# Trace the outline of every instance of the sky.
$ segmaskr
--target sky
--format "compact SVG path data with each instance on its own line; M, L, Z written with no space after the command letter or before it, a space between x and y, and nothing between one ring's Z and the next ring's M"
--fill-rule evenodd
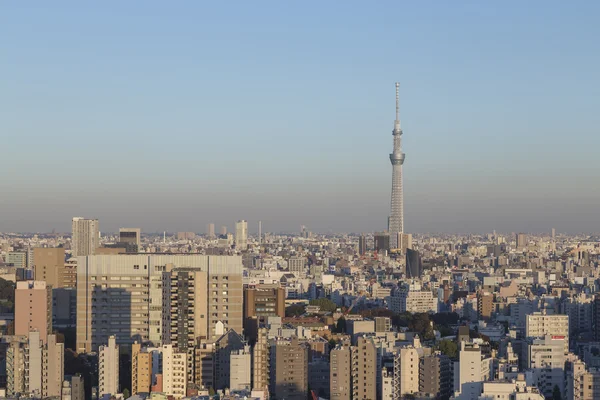
M298 232L302 223L314 232L372 232L386 229L390 205L392 132L395 106L394 82L399 81L404 153L405 231L410 232L540 232L552 229L568 233L600 231L600 74L600 1L532 1L489 2L473 1L201 2L194 1L0 2L0 232L68 232L72 216L99 218L101 231L115 231L120 227L141 227L143 231L205 231L208 222L231 229L237 219L247 219L252 233L262 219L264 232Z

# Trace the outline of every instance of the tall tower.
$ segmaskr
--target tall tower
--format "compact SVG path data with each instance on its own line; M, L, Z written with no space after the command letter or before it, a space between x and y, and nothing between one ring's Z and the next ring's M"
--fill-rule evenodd
M393 151L390 155L390 159L392 166L392 181L391 204L391 212L388 223L388 229L390 233L390 248L398 248L398 234L404 232L403 192L402 167L405 159L405 155L402 151L401 142L402 129L401 128L399 112L399 83L396 83L396 117L394 122L393 137Z

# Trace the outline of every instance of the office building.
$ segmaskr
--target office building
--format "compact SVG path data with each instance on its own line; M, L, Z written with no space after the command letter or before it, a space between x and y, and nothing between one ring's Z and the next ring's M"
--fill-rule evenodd
M99 242L99 221L96 219L87 219L79 217L72 218L72 227L71 248L73 257L94 255L98 247L100 247Z
M222 236L226 236L227 234L227 228L226 226L222 226L221 228L221 232L220 230Z
M28 335L29 332L35 330L39 333L40 340L46 345L48 335L52 333L52 289L43 281L21 281L17 283L15 293L15 335Z
M567 354L569 350L569 317L566 315L562 315L556 314L548 315L542 312L537 312L526 316L525 337L528 338L541 338L545 336L564 337L564 353Z
M405 254L408 249L412 249L413 247L412 238L412 234L400 233L398 233L398 248L402 254Z
M394 356L394 393L401 398L419 392L419 380L420 354L423 349L412 346L405 346L397 350Z
M358 250L360 256L365 255L367 250L367 246L366 239L365 235L362 235L362 233L359 237Z
M240 220L236 223L235 242L236 249L241 250L247 250L248 225L246 220Z
M77 285L77 257L72 257L65 261L64 265L63 276L63 288L71 288L76 289Z
M232 390L236 391L240 390L251 391L251 355L249 346L245 346L244 349L236 350L232 351L230 355L230 364L229 383L228 387Z
M171 272L181 268L205 273L206 279L202 280L196 286L194 274L194 296L201 294L203 299L202 312L197 314L194 323L206 328L204 335L215 341L227 328L242 332L242 261L240 256L211 256L192 254L171 255L165 254L152 254L142 255L123 254L119 255L99 255L78 258L77 297L77 351L82 352L97 351L98 347L108 342L109 335L114 334L118 345L130 345L135 341L160 346L165 338L171 338L170 332L163 332L163 295L166 288L163 283L163 274L178 279L178 275L173 276ZM171 301L170 292L164 304ZM175 292L177 288L171 287Z
M385 232L379 232L374 235L374 250L380 253L384 253L389 252L390 248L390 234L389 234Z
M76 289L70 288L60 288L56 289L52 289L52 324L53 328L76 328L77 308L77 294Z
M407 278L412 279L420 279L423 274L423 269L421 257L419 252L415 250L410 249L406 249L406 274Z
M396 83L396 117L394 122L393 137L393 152L389 155L392 166L392 182L391 205L391 211L389 219L389 224L388 228L392 242L390 244L391 248L398 249L398 233L404 233L404 217L402 167L405 159L405 155L402 151L401 140L402 132L399 113L399 83Z
M391 319L388 317L376 317L374 318L375 326L375 332L389 332L391 329Z
M297 338L293 338L289 340L278 339L270 346L270 360L271 364L270 373L270 392L275 399L296 400L306 400L308 392L308 349L306 345L299 342Z
M177 232L177 240L194 240L196 236L197 235L193 232Z
M412 313L420 313L437 312L437 299L430 290L422 289L420 284L413 282L410 284L404 284L401 286L393 289L389 298L388 299L389 309L397 313L411 312Z
M305 257L291 257L288 261L288 268L289 272L293 273L298 277L302 277L306 274L306 270L307 260Z
M141 232L140 228L119 228L119 241L118 245L125 248L127 253L136 253L140 251L141 245Z
M107 345L100 346L99 351L99 372L98 370L99 392L100 396L109 395L114 395L119 393L119 346L117 345L115 336L110 336Z
M524 233L518 233L516 238L517 250L524 250L527 248L528 242L528 238L526 234Z
M13 266L16 268L20 268L25 269L28 267L28 256L27 258L28 253L24 251L11 251L6 254L5 261L6 264Z
M215 224L213 223L209 223L207 226L207 236L210 238L214 238L215 236Z
M494 297L493 293L485 291L479 291L477 294L477 304L478 318L481 320L487 321L491 318L493 311L493 305Z
M65 252L64 248L33 248L34 262L34 279L38 281L44 281L53 288L61 288L65 287Z

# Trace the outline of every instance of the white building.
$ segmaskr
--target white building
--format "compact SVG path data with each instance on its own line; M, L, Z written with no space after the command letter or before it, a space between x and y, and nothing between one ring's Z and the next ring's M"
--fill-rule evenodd
M567 354L569 350L569 317L566 315L548 315L542 312L537 312L527 316L526 323L525 336L528 338L541 338L547 335L564 338L564 353Z
M508 381L500 381L484 382L482 392L478 399L479 400L544 400L544 396L539 392L538 387L527 385L524 375L520 374L516 379Z
M241 250L247 250L248 225L246 220L241 220L236 223L235 243L236 249Z
M565 364L565 358L564 349L566 340L564 336L553 336L547 335L543 339L537 338L533 339L529 338L524 348L524 353L525 367L533 371L534 382L543 394L549 398L551 397L555 386L558 386L561 391L563 399L565 396L565 376L564 372Z
M462 341L459 356L459 362L455 363L454 372L454 376L455 398L462 400L477 400L483 389L483 382L491 379L491 370L492 358L487 358L482 355L481 349L478 344L467 343Z
M107 345L100 346L99 351L99 367L98 371L99 385L99 395L115 395L119 393L119 345L117 345L115 336L110 336Z
M241 350L234 350L230 356L230 383L229 388L234 391L239 390L251 390L251 355L249 346L245 346L245 348Z
M72 232L71 243L72 255L73 257L82 256L86 256L95 254L97 248L100 247L99 242L99 221L96 219L87 219L79 217L74 217L72 220Z
M176 352L171 345L164 345L161 350L162 356L163 389L163 392L168 396L172 396L177 399L180 399L186 396L187 386L187 354Z
M397 313L411 312L412 313L420 313L437 312L437 299L430 290L423 290L420 285L421 284L413 283L409 285L404 285L401 287L395 288L388 299L389 309Z

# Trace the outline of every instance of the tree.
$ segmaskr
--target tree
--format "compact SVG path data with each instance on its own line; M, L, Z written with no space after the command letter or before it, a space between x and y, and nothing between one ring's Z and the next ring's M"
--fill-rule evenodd
M560 389L557 385L555 385L553 390L552 399L555 400L562 400L562 397Z
M321 311L329 312L333 312L337 310L337 305L332 301L326 298L321 298L317 299L311 300L309 304L315 306L319 306Z
M128 399L130 397L130 393L128 389L126 387L123 391L123 395L124 399Z
M438 346L440 351L445 355L451 358L456 358L456 357L458 353L458 347L456 343L454 341L445 339L447 340L444 340L440 341Z
M286 308L285 312L285 316L288 317L293 317L303 315L305 312L305 306L301 304L293 304Z
M344 317L340 317L337 322L335 329L335 332L338 333L346 333L347 325L346 320Z

